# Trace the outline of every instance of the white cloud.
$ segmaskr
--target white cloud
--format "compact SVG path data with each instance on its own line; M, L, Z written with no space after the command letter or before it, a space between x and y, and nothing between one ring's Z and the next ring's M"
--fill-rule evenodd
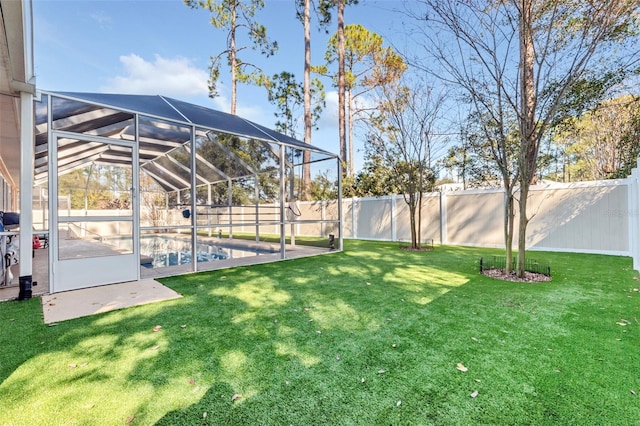
M112 17L101 11L91 13L90 18L96 22L101 29L109 30L112 29L112 24L113 22Z
M120 93L174 96L180 98L190 97L208 94L207 79L209 74L204 70L197 68L189 59L181 57L169 59L156 54L152 63L133 53L119 58L124 68L124 74L110 79L108 84L102 88L104 91Z

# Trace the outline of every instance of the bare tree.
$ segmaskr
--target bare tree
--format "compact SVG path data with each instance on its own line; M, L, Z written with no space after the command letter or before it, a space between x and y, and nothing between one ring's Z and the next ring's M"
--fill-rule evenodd
M519 277L524 275L527 224L531 219L527 211L527 199L530 187L536 175L536 166L541 142L562 111L569 94L585 73L593 67L603 73L625 69L637 62L640 54L633 46L638 37L636 19L640 6L636 0L575 1L571 0L506 0L496 1L470 0L466 1L424 0L425 12L408 11L422 26L418 30L425 40L422 44L429 55L441 68L435 71L425 60L412 62L422 64L422 68L438 74L446 81L457 86L481 116L487 115L502 128L501 140L508 141L509 121L516 120L519 140L518 167L510 183L503 177L506 189L517 183L519 196L518 258L517 268ZM509 258L511 243L507 237L505 244Z
M439 121L445 97L441 94L435 93L432 88L423 83L416 83L409 86L400 82L376 87L378 109L370 113L368 145L370 159L375 160L392 170L392 185L401 191L409 209L411 232L411 248L420 248L422 223L421 214L423 193L433 190L435 183L435 174L432 163L432 155L441 148L434 138L436 132L435 127Z

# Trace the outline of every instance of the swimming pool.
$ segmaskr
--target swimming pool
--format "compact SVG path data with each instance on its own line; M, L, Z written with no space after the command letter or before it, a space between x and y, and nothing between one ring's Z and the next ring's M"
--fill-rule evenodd
M140 237L140 265L147 268L158 268L188 264L192 263L192 244L190 236L170 235L144 235ZM225 240L216 240L206 241L199 238L196 250L197 262L208 262L249 257L259 255L263 250L246 247L233 247ZM131 240L116 239L108 242L122 249L131 244Z

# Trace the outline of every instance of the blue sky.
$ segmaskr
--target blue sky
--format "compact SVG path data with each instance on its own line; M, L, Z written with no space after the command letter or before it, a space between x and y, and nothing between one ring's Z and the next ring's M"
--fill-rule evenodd
M35 68L38 87L44 90L61 91L150 94L161 94L228 112L230 107L230 78L223 68L221 76L220 97L213 99L208 98L207 81L210 58L224 50L225 31L216 29L209 23L210 15L206 10L189 8L180 0L109 0L105 1L55 0L33 0L35 52ZM268 36L279 43L279 51L274 57L265 58L256 53L249 59L259 64L268 75L289 71L302 81L304 52L302 25L296 20L293 0L265 0L266 7L258 14L258 21L266 26ZM359 5L346 8L345 23L358 23L394 43L403 43L395 38L402 37L401 18L392 12L402 2L361 0ZM270 127L275 123L274 107L269 104L264 89L238 84L238 115ZM327 107L320 123L321 130L313 133L313 144L333 152L339 152L337 121L337 93L326 81ZM312 62L319 65L323 62L328 35L313 29L312 34ZM362 142L356 142L355 166L358 170L362 166L363 148ZM329 28L332 33L336 27L335 20Z

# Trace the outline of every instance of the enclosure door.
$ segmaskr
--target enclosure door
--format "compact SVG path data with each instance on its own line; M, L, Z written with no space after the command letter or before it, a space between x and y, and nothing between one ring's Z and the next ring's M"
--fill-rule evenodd
M138 245L135 238L134 213L137 209L134 195L137 179L133 167L138 162L133 160L137 153L132 143L91 136L54 132L55 149L50 164L57 174L50 177L50 198L58 201L50 203L52 241L52 292L57 292L121 282L138 280L139 262Z

